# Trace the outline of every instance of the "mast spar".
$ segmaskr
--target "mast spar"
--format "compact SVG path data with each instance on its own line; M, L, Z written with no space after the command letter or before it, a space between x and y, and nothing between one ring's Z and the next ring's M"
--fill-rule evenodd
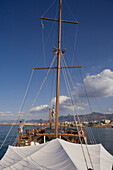
M57 67L57 83L56 98L56 115L55 130L55 136L57 139L58 135L58 122L59 108L59 94L60 80L60 59L61 45L61 12L62 4L62 0L59 0L59 28L58 43L58 52Z

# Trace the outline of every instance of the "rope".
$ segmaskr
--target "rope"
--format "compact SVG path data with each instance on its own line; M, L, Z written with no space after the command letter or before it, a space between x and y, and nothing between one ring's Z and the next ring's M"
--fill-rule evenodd
M103 112L103 110L100 105L99 102L98 102L96 97L95 96L94 94L93 97L94 98L99 109L102 114ZM99 141L102 143L99 133L98 132ZM84 76L86 75L84 69L82 69ZM87 84L89 84L89 82L87 80L86 78Z
M31 74L29 82L24 96L22 103L20 107L20 114L22 111L26 100L31 86L31 82L33 77L34 69L33 69ZM19 116L19 118L20 118L20 117Z
M68 35L68 39L70 41L71 45L73 47L74 50L73 51L75 51L76 42L77 42L78 26L79 26L79 24L76 25L76 27L75 27L75 34L74 35L75 35L74 43L72 42L72 37L71 37L70 30L69 29L67 29L69 35ZM65 3L70 13L76 22L77 21L77 18L73 15L72 10L69 8L69 5L66 3L66 1L64 0ZM72 65L74 60L74 52L73 52ZM68 27L67 28L68 28ZM67 34L66 34L67 35ZM74 45L73 45L74 44Z
M74 44L73 51L75 51L75 48L77 40L78 27L78 23L77 26L75 33L75 37ZM73 66L74 56L74 52L73 53L72 64Z
M91 133L91 137L93 142L91 143L96 143L95 137L94 136L91 130L91 128L89 128ZM87 98L90 108L90 109L92 113L92 108L87 94L86 96L88 99ZM73 52L74 50L73 55L75 54L75 47L76 43L74 43ZM83 81L83 78L81 75L81 71L79 70L82 81ZM87 92L85 86L84 87L86 94ZM79 65L77 58L76 57L77 63ZM76 40L76 35L75 37L75 42ZM70 35L69 38L68 40L70 40ZM72 41L71 42L72 44ZM74 57L73 58L74 60ZM85 82L83 82L83 83L84 83ZM87 117L86 116L86 118L87 118Z
M64 1L69 11L75 20L76 22L77 20L73 14L71 10L65 0Z
M49 32L48 36L45 43L44 38L44 28L43 30L44 26L42 28L42 37L43 51L44 61L44 65L46 65L45 51L46 45L51 34L52 28L53 30L53 35L52 33L53 37L52 35L53 39L54 42L55 37L55 29L53 28L56 28L55 23L54 21ZM56 13L54 18L56 18L57 14L58 14L58 10L56 8ZM47 94L48 92L48 88L46 83ZM43 25L42 20L41 21L41 25ZM56 2L54 1L52 5L51 6ZM45 15L44 13L43 17ZM58 2L57 5L58 7ZM46 71L46 70L45 69L45 71Z
M68 68L67 69L68 74L74 88L74 84L70 75ZM80 125L80 121L77 110L76 109L77 118L79 122ZM63 60L66 67L67 67L67 65L65 61L63 54L62 56ZM75 105L75 103L72 95L71 93L72 100L74 105ZM70 91L71 91L71 90L70 89Z
M0 147L0 151L3 146L5 142L11 131L13 127L15 122L16 122L16 120L19 120L20 115L22 111L23 107L25 103L25 101L27 97L30 86L33 75L33 69L31 75L29 82L29 84L28 84L26 92L21 105L19 113L15 119L14 120L14 121L7 134ZM13 137L14 131L17 129L14 129L11 140L10 139L10 143ZM18 119L17 118L18 116Z
M75 55L76 56L76 60L78 65L79 65L78 59L77 59L76 53L75 53L76 37L77 35L75 36L75 43L74 44L73 50L74 52L73 52L73 55ZM91 143L96 143L96 141L94 135L93 135L91 128L89 128L91 134L90 135L92 139L92 142ZM88 98L88 102L90 107L90 109L92 111L92 108L88 97L88 94L86 96ZM83 84L85 83L83 82L83 78L81 74L81 71L79 70L80 74ZM84 85L85 91L87 93L86 89ZM86 116L87 119L87 116ZM69 39L70 40L70 38ZM72 41L71 42L72 43ZM73 58L74 59L74 57ZM77 34L77 33L76 33Z
M87 169L88 169L88 165L87 162L84 151L82 144L82 141L80 135L78 132L79 135L79 139L81 146L83 155ZM62 69L63 73L66 86L69 98L70 98L70 102L71 106L73 106L71 100L68 87L66 80L66 71L64 74L64 70L66 69ZM77 127L76 119L74 113L74 108L73 110L73 114L76 125L77 129L77 133L78 131L79 132L78 125Z
M47 39L46 40L45 45L43 49L44 51L46 46L46 45L51 34L50 34L52 30L54 25L55 25L55 22L53 22L49 32L48 35ZM58 10L56 10L55 19L57 15L58 14ZM42 24L42 19L41 21L41 26ZM55 0L55 1L56 1L57 0Z
M23 124L23 128L24 126L26 121L32 109L37 98L41 90L46 79L48 75L53 64L56 57L56 53L51 63L50 68L49 68L47 73L43 81L37 94L34 100L28 113Z
M10 133L12 129L13 125L12 125L7 134L3 142L0 147L0 151L3 146L6 140Z
M48 12L55 2L57 0L55 0L45 12L42 16L42 17Z
M45 54L45 50L44 39L43 32L43 28L41 29L42 31L42 38L43 50L44 63L44 66L46 66L46 61ZM47 93L48 95L48 87L46 83L46 87ZM46 74L46 70L44 70L45 72Z
M43 51L44 61L44 65L46 65L45 51L46 44L49 38L51 32L53 28L53 26L55 28L57 27L55 27L54 26L55 24L55 23L54 21L51 27L50 31L47 38L46 43L43 42L45 42L44 39L44 30L42 26L42 37ZM58 10L56 10L55 19L58 13ZM47 95L48 93L48 87L46 83ZM54 29L53 38L55 34L55 31ZM41 20L41 26L43 24ZM58 5L58 4L57 3L57 5ZM46 73L46 70L45 71Z
M43 48L43 50L44 52L49 38L51 34L51 32L55 23L54 21L50 29L48 30L50 30L48 34L47 38L45 42L45 44ZM42 29L44 29L44 25L41 19L41 25ZM43 52L42 55L40 57L44 56L43 55ZM55 17L57 15L56 13ZM58 11L57 12L58 14ZM42 16L43 18L43 15Z
M19 110L19 115L17 121L18 122L20 118L23 108L25 104L25 102L26 100L31 86L31 82L33 77L34 69L33 69L31 73L30 79L28 85L23 99ZM13 131L12 136L10 140L9 144L10 146L15 130L16 132L17 123Z
M53 69L53 72L51 82L51 100L54 95L55 89L54 91L54 86L55 82L54 84L55 80L55 74L53 73L55 73ZM52 106L52 101L51 103L51 108Z
M80 73L83 84L85 91L86 95L89 105L91 112L93 112L89 98L86 88L85 84L83 80L83 78L80 70ZM91 130L92 136L93 137L95 144L96 142L95 138L92 132ZM82 70L83 70L83 69L82 68Z
M69 69L67 68L67 71L72 84L74 90L74 84L72 80L71 76L69 72ZM62 55L65 66L67 67L66 61L65 60L63 55ZM92 142L93 140L93 139L92 135L93 137L93 133L90 137L92 138ZM78 115L79 124L80 122L79 116ZM81 128L81 130L82 130L82 129Z
M89 153L88 147L87 147L87 143L86 143L86 149L87 149L88 154L90 161L92 167L94 170L93 164L91 159L90 153ZM77 110L76 110L76 114L80 125L80 120L78 115ZM73 98L72 93L71 93L72 101L73 101L73 104L75 106L75 103ZM69 82L67 78L68 84L70 91L71 92L70 85L69 85ZM69 72L68 68L67 69L69 75L70 75ZM67 67L66 62L65 62L65 65ZM64 56L62 55L63 59L64 59ZM74 115L74 119L77 120L75 119L75 115ZM82 126L81 126L81 130L82 130ZM72 79L71 80L73 82ZM82 148L83 151L83 148ZM67 77L67 75L66 76ZM75 108L76 109L76 107ZM65 60L64 60L65 61ZM71 76L70 76L71 77ZM78 127L77 128L78 128ZM77 130L78 131L78 130ZM78 134L79 134L79 133ZM80 135L79 135L80 136ZM80 138L81 139L81 138ZM82 142L82 141L81 141ZM81 144L82 144L82 143ZM83 154L84 155L84 154ZM86 159L85 159L86 160ZM87 165L86 166L87 166Z
M43 86L44 83L50 71L51 68L53 64L56 57L56 53L51 63L50 68L49 68L47 73L41 85L39 91L37 92L37 94L31 106L30 110L29 111L24 121L23 126L24 127L25 124L27 119L34 105L34 104ZM14 147L17 142L17 141L14 143ZM18 135L17 135L18 136ZM17 138L18 138L18 137Z
M70 91L73 104L75 108L77 117L79 124L81 124L80 121L77 110L75 106L76 106L74 101L73 96L71 92L70 84L69 83L66 72L65 73L67 80ZM74 118L75 120L75 116L74 114ZM81 129L82 131L82 127L81 125ZM65 66L67 67L66 64ZM67 72L69 73L69 71ZM68 70L68 69L67 68L67 70ZM69 75L70 75L71 74L69 74ZM72 80L72 79L71 78L71 80Z
M44 36L43 38L42 36L42 40L43 46L43 53L44 57L45 57L45 48L47 43L50 36L50 34L52 30L55 23L53 21L53 23L49 32L48 36L46 40L45 45L44 44ZM43 32L44 27L41 19L42 31L42 35L43 36ZM55 0L51 6L50 7L45 13L50 9L55 2L57 0ZM44 59L44 63L46 63L46 62L45 58ZM56 15L55 16L57 15L58 11L56 11ZM42 15L42 16L43 17L45 14ZM33 69L33 71L34 71L34 70ZM31 77L32 77L32 76L31 75ZM47 89L48 89L48 88L47 87ZM24 104L23 105L24 107ZM22 108L23 110L23 107ZM15 130L16 130L16 129L15 128Z

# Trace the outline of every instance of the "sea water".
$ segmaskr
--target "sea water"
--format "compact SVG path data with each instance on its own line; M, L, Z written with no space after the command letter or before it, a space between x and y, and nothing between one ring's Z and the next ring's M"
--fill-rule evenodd
M113 155L113 128L109 128L95 127L87 127L86 130L86 134L89 145L91 143L93 144L92 140L93 141L95 140L96 145L97 144L101 143L108 152L112 155ZM92 135L94 137L91 137L91 133Z
M101 143L108 152L112 155L113 155L113 128L109 128L93 127L89 127L85 128L85 133L87 137L87 140L89 144L92 143L90 144L97 143ZM11 145L15 142L17 141L18 129L18 127L17 126L13 126L13 127L10 134L9 135L1 150L0 151L0 159L2 158L6 151L9 145ZM10 125L0 125L0 147L5 138L8 132L11 127Z
M16 138L18 134L18 126L12 126L12 129L11 126L12 125L0 125L0 148L3 142L6 137L6 136L8 133L10 129L12 130L11 131L8 136L4 144L0 150L0 159L1 159L7 150L7 149L9 145L13 145L14 141L18 140Z

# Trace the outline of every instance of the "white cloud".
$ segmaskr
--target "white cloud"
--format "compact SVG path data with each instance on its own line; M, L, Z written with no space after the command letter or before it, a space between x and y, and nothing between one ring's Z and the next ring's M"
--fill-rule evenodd
M13 115L10 111L6 111L4 112L0 112L0 116L13 116Z
M70 102L70 97L66 96L60 96L59 99L59 109L64 112L71 110L71 112L74 108L74 107ZM41 106L37 106L33 108L31 112L36 113L34 112L39 113L37 112L41 113L44 112L48 112L48 111L50 107L49 105L39 105ZM81 104L84 105L81 103L79 102L81 101L77 102L76 103L77 106L76 107L77 110L84 110L84 107L81 106ZM51 106L56 105L56 97L55 97L51 100L50 104Z
M79 110L83 111L85 108L81 106L77 106L77 110Z
M4 119L5 120L14 119L15 118L15 114L9 111L4 111L6 112L1 111L0 114L0 121Z
M70 102L70 97L64 96L59 96L59 109L62 110L67 110L65 109L72 110L73 108L73 107ZM56 104L56 97L55 97L51 100L51 104L57 105Z
M109 113L110 112L113 112L113 108L108 108Z
M110 69L106 69L99 74L93 75L89 75L84 78L84 80L83 80L86 87L87 92L89 97L108 97L113 96L113 73ZM78 87L78 92L80 97L86 97L86 96L85 89L84 91L82 85L79 84Z
M9 111L5 111L7 112L0 112L0 114L10 114L12 112Z
M71 99L69 98L71 97L64 96L59 96L59 104L62 104ZM56 103L56 97L54 97L51 101L52 104Z
M30 111L35 112L39 112L48 111L49 107L49 105L39 105L41 106L37 106L31 109L33 110Z

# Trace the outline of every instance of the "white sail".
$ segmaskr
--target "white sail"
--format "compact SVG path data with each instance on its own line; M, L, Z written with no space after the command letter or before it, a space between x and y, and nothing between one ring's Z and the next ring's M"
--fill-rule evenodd
M5 169L13 169L11 170L20 169L37 169L39 170L43 169L60 170L87 170L86 166L81 147L81 144L75 144L64 141L60 139L55 139L47 143L41 144L37 146L20 147L16 147L10 146L9 147L6 153L0 162L0 170ZM90 154L93 165L95 170L112 170L113 160L113 156L108 153L101 144L97 144L95 145L88 145L88 149ZM83 147L88 166L88 168L92 168L91 167L85 144Z

